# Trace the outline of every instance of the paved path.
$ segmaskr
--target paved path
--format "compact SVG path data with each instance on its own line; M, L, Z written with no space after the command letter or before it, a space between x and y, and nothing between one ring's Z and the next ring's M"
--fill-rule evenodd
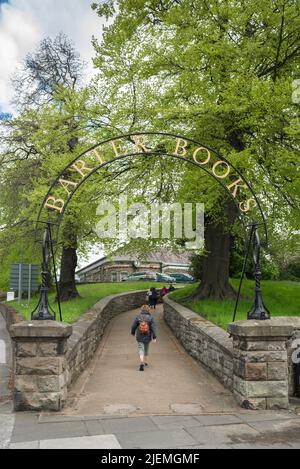
M12 402L7 401L4 403L0 403L0 449L8 449L11 439L15 423L15 416L12 410Z
M41 415L37 415L30 413L16 413L16 421L9 449L57 449L61 448L70 449L74 448L83 449L134 449L138 448L147 449L168 449L172 448L185 449L192 449L221 448L228 449L243 448L254 449L295 448L300 449L300 418L294 414L286 412L273 412L244 411L234 414L220 415L174 416L113 417L97 417Z
M72 401L65 410L63 414L74 415L128 415L132 416L147 415L180 415L210 413L234 412L239 409L231 393L220 384L215 377L202 366L198 364L185 352L163 320L161 307L154 313L157 324L158 334L158 342L151 345L149 365L144 372L138 371L137 341L130 334L130 328L134 318L138 314L138 310L123 314L111 321L94 359L74 387L72 395Z
M138 371L138 360L135 341L129 334L130 324L136 312L129 312L112 321L93 361L73 390L73 401L62 414L12 413L11 403L0 404L0 448L23 449L57 449L61 448L98 449L167 449L172 448L185 449L224 448L228 449L243 448L257 448L272 449L277 448L300 449L300 416L290 412L261 412L244 410L238 407L232 397L207 370L195 363L184 351L163 322L161 312L157 313L159 340L152 348L150 367L143 373Z

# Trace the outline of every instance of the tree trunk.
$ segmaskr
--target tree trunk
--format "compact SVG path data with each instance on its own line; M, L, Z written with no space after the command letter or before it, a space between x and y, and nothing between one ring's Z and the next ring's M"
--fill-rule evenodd
M77 265L77 228L73 221L76 220L76 214L73 214L73 220L72 217L71 209L68 212L69 215L65 216L66 222L63 232L66 244L63 248L60 273L59 292L60 302L68 301L80 296L77 290L75 280L75 273ZM68 144L70 152L73 152L79 141L77 137L73 137L69 140Z
M74 298L79 297L79 294L76 287L75 278L75 272L77 265L77 259L76 248L68 247L64 247L62 254L61 267L59 287L59 291L60 301L67 301Z
M223 220L208 223L205 230L205 247L208 255L202 258L202 277L201 282L192 297L194 300L209 299L207 298L216 299L234 298L236 294L234 288L230 285L229 278L230 248L232 240L230 230L237 214L236 208L232 202L228 202L224 208L226 219L226 224Z
M201 283L192 296L193 299L208 299L206 298L216 299L234 298L236 293L229 281L230 249L232 237L230 231L237 216L237 210L232 200L227 199L223 206L223 212L219 215L225 214L225 220L221 220L215 223L213 222L207 224L205 231L205 245L208 255L202 259L202 276ZM231 131L228 136L228 141L233 148L239 152L243 151L245 147L242 137L237 131Z

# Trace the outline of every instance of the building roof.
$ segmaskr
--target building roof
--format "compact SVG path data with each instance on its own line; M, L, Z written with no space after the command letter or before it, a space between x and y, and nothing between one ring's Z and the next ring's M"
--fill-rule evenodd
M76 274L82 274L92 270L98 267L107 263L124 262L132 262L136 261L145 262L150 262L161 263L164 265L174 265L189 266L191 254L187 252L175 253L160 250L148 254L148 255L143 258L139 255L130 254L126 255L122 255L108 256L102 258L77 271Z

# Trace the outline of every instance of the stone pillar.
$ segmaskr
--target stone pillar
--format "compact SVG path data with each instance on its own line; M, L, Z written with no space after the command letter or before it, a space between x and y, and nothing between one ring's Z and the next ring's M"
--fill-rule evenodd
M240 405L245 408L254 409L287 409L289 404L287 341L293 334L293 326L287 322L284 318L273 318L275 319L258 321L254 320L240 321L233 323L229 325L229 332L233 338L234 356L234 377L233 392Z
M53 321L28 321L12 325L10 329L11 337L14 344L14 357L13 361L14 373L14 390L13 394L14 402L14 409L17 411L35 411L48 410L58 411L62 409L67 397L67 365L66 361L67 339L72 333L72 327L66 324Z

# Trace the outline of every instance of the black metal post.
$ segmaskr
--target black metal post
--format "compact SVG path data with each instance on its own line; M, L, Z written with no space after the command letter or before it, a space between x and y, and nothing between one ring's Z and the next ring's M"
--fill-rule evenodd
M263 320L270 319L270 313L264 304L262 297L261 282L260 284L261 279L260 256L260 240L258 232L258 227L255 223L253 226L253 252L254 268L255 290L255 295L254 304L252 310L248 312L248 316L247 316L249 320L255 319L256 320Z
M239 301L241 292L242 285L246 268L247 263L251 246L253 236L254 228L255 225L251 225L251 229L246 251L245 255L241 274L240 279L238 291L236 300L235 305L232 322L235 322L236 315Z
M58 282L57 275L56 265L53 247L52 233L51 229L51 225L49 225L49 234L50 240L51 254L53 263L54 275L56 290L58 307L59 311L60 319L61 322L62 320L62 313L61 308L60 295Z
M47 223L44 234L42 248L43 259L42 264L42 284L40 292L40 299L38 305L32 314L32 320L56 320L55 312L52 310L54 314L49 313L48 288L50 275L49 268L49 242L50 238L49 234L51 228L49 223ZM37 314L33 314L38 310Z

